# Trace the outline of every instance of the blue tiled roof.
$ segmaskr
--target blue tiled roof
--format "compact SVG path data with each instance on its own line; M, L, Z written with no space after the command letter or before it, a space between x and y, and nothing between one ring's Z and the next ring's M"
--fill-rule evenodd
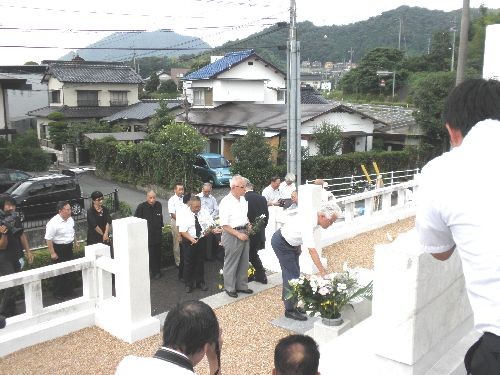
M244 51L236 52L232 52L227 54L222 58L210 64L205 66L198 70L189 74L182 79L184 80L193 80L208 79L228 69L232 66L239 63L247 58L255 52L252 50L246 50Z

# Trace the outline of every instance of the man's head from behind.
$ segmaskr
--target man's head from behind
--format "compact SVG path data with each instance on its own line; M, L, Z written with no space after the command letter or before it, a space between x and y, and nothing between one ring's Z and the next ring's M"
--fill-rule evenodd
M163 329L163 346L179 351L191 358L195 366L202 359L207 349L207 345L211 345L217 343L219 339L219 325L214 312L211 307L200 301L186 301L179 304L168 312Z
M465 137L471 128L479 122L488 119L500 120L500 82L496 80L470 79L460 84L453 89L445 101L443 115L444 121L449 131L459 131L461 136ZM453 145L453 136L451 133L452 143Z
M317 375L318 373L319 360L320 356L317 344L311 337L302 335L291 335L280 340L275 348L274 359L275 368L273 371L273 375Z

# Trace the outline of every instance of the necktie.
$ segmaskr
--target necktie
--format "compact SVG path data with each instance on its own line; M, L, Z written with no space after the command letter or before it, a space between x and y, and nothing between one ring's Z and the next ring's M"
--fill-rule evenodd
M200 237L202 230L201 226L198 219L198 215L196 213L195 216L195 223L196 237Z

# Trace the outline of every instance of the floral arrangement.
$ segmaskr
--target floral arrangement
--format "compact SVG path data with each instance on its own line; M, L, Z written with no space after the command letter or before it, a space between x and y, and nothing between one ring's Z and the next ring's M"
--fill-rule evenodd
M255 218L254 222L250 223L250 229L247 230L247 233L250 237L250 235L254 235L260 232L260 230L264 227L266 218L266 215L264 214L261 215Z
M220 269L219 273L217 275L217 279L218 287L221 291L224 287L224 280L223 269ZM247 270L248 280L249 282L254 280L256 271L254 267L250 264L249 263L248 272Z
M203 229L201 237L207 236L208 235L215 229L216 229L220 228L220 224L219 219L216 219L212 225L209 225L205 227L205 225L201 224L201 225ZM206 228L203 228L204 227Z
M300 301L304 304L304 308L310 316L315 316L319 314L322 318L331 319L340 318L342 308L350 303L360 301L362 298L371 299L373 287L372 282L363 287L358 284L357 278L347 271L331 274L324 277L314 275L310 276L302 275L299 279L294 279L289 281L291 288L287 297L289 299L294 298Z

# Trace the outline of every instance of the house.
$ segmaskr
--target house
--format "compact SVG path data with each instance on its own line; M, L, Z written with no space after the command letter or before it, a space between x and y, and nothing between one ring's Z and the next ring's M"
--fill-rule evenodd
M37 117L37 132L40 139L48 139L48 116L55 112L62 113L67 122L82 122L101 119L120 111L125 107L138 103L139 86L143 84L142 78L131 68L121 63L85 61L81 58L73 61L42 61L48 66L41 82L46 82L48 87L49 105L29 112L28 114Z
M105 121L111 124L115 124L118 123L122 125L126 125L126 131L133 132L145 131L150 124L152 119L160 107L160 101L156 99L144 99L144 100L129 106L109 116L102 118L101 121ZM182 100L176 99L168 99L164 101L173 117L179 114L183 111Z
M178 88L181 82L181 81L184 77L189 71L191 69L185 68L171 68L170 73L170 77L176 84Z
M21 79L4 73L0 73L0 136L4 137L8 139L11 134L15 134L17 132L10 127L9 114L8 96L7 92L9 89L26 90L31 88L26 85L26 79Z
M18 133L23 133L28 129L36 127L36 118L27 115L27 112L48 105L47 84L40 83L47 66L39 65L8 65L6 66L0 66L0 74L5 74L11 77L26 80L26 86L7 90L9 112L8 119L10 129L14 129Z
M184 77L183 91L192 108L215 108L228 102L256 104L285 104L286 74L282 71L256 54L252 49L244 51L228 53L221 58Z

